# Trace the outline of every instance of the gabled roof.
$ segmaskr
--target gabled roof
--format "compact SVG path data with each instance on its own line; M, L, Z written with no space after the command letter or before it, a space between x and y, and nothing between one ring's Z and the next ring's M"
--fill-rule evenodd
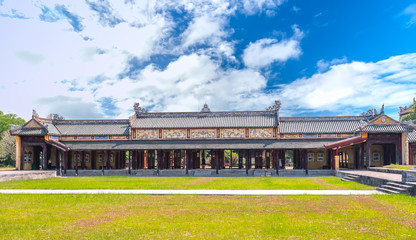
M56 127L63 136L68 135L66 136L77 135L129 135L129 120L60 120L54 122Z
M381 125L367 125L362 128L362 132L367 133L397 133L410 132L414 129L410 126L405 124L385 124Z
M373 119L368 123L360 127L360 130L365 133L397 133L410 132L414 129L413 128L412 126L405 123L398 122L398 121L384 114L380 114L380 115Z
M368 139L365 137L360 136L356 136L354 137L348 138L337 141L326 145L325 146L326 149L337 148L341 148L349 146L356 144L358 144L366 141Z
M198 112L176 113L144 113L137 116L132 126L134 128L199 128L232 127L277 127L277 115L272 112L266 111L248 111L246 112Z
M366 117L360 116L348 116L346 117L280 117L279 119L280 133L285 134L308 133L353 133L357 129L364 124L363 120L366 120Z
M42 136L47 135L47 130L45 126L40 122L33 118L27 122L23 125L19 127L15 128L12 128L10 131L11 135L38 135Z

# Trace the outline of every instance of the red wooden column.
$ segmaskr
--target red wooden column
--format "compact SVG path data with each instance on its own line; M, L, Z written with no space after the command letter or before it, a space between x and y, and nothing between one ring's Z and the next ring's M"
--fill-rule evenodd
M68 151L65 151L64 154L63 158L64 156L64 173L66 176L67 172L67 165L68 155Z
M366 143L366 155L367 169L369 169L371 163L370 159L370 155L371 145L369 141L369 139ZM338 148L337 150L337 155L338 153Z
M75 164L75 174L77 177L78 173L78 164L79 152L75 152L74 154L74 158L75 162L74 160Z
M20 152L21 150L21 154L20 157L21 155L20 163L21 161L20 166L20 170L24 170L24 144L22 139L21 141L21 147Z
M249 162L251 162L251 157L250 159L251 155L251 151L249 150L245 150L245 151L246 167L245 165L246 169L246 173L248 176L248 170L250 165Z
M42 169L45 170L47 169L47 150L46 143L43 143L42 146L42 152L43 156L42 163Z
M409 165L413 165L413 147L411 143L409 143Z
M81 169L84 170L85 168L85 152L83 151L81 151Z
M220 161L220 153L217 149L215 152L216 168L216 174L219 174L220 163L219 159Z
M303 150L304 152L303 156L304 158L304 162L305 174L308 175L308 163L307 150Z

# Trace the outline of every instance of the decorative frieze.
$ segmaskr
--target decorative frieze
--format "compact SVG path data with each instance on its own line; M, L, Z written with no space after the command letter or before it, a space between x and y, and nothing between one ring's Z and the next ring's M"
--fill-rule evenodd
M185 139L187 135L186 133L187 133L186 129L164 129L163 132L163 138L170 139Z
M280 138L283 139L300 139L319 138L327 139L342 138L346 138L356 136L353 134L337 133L331 134L317 134L311 133L305 134L299 133L301 134L280 134Z
M137 130L137 135L136 133L137 139L142 139L140 140L147 139L158 139L159 137L159 130L157 129L141 129Z
M251 129L250 130L250 138L273 138L273 128L253 128Z
M191 138L196 139L215 139L216 137L216 129L191 129Z
M221 138L244 138L245 134L245 129L243 128L236 128L234 129L221 129Z

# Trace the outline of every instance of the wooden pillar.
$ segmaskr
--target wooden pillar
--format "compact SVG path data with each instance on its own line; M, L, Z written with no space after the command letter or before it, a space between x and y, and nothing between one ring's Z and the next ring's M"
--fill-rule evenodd
M81 169L84 170L85 170L85 152L83 151L81 151Z
M20 152L21 150L20 159L20 170L24 170L24 144L22 140L21 145L21 147Z
M43 170L47 170L47 159L48 155L47 154L47 150L46 143L43 143L42 146L42 155L43 153L42 168Z
M411 143L409 143L409 165L413 165L413 147Z
M364 169L364 143L361 143L359 147L359 169Z
M130 150L128 150L128 157L129 155L128 160L128 174L131 175L131 167L132 163L131 165L132 159L132 151Z
M243 168L242 163L243 165L242 161L243 163L243 152L244 151L240 150L238 152L238 168L241 169Z
M63 158L64 156L64 174L66 175L67 174L67 170L68 164L67 165L68 155L68 151L65 151L64 154Z
M219 162L220 155L219 157L220 153L217 149L215 152L216 167L216 174L220 174L219 173L220 162L219 164L220 160Z
M184 166L186 170L186 174L190 173L189 172L189 158L190 152L189 150L185 150L185 161L184 165L186 166Z
M308 175L308 159L307 154L308 154L307 150L303 150L304 152L303 156L304 158L304 162L305 174Z
M74 161L75 159L74 163L75 161L75 175L78 176L78 166L79 152L75 152L74 154L75 156Z
M157 159L156 157L157 161L157 175L159 175L160 171L161 164L162 152L161 150L158 150L156 151L157 155Z
M101 161L102 159L102 175L104 175L104 166L105 156L104 151L101 151L102 157Z
M274 162L273 160L274 164L274 167L276 171L276 175L279 175L280 161L281 161L280 158L279 150L274 150Z
M62 176L63 175L62 172L62 152L63 151L59 150L59 170L60 174L58 175ZM58 149L57 150L58 152Z
M232 150L230 150L230 163L229 168L231 169L233 164L232 155L233 157Z
M369 141L367 139L366 146L366 159L367 169L369 169L371 161L370 156L371 156L370 151L371 149L371 145Z
M143 164L143 168L146 168L147 166L147 156L148 158L147 154L148 156L148 151L144 150L143 152L144 156Z
M245 154L246 164L245 169L246 167L246 174L248 175L249 164L249 160L251 155L250 150L245 150Z

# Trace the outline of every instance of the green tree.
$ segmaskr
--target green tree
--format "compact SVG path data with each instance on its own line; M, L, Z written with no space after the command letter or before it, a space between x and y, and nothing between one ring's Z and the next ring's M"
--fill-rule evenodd
M9 113L11 114L4 114L1 110L0 113L0 141L3 134L4 132L10 130L10 125L12 124L17 125L21 125L25 123L25 120L19 117L15 114Z
M15 137L10 135L10 131L6 131L1 135L2 139L0 141L0 167L15 166L16 156L16 144Z
M402 121L412 120L415 124L416 122L416 106L414 105L416 105L415 103L409 113L402 117Z

